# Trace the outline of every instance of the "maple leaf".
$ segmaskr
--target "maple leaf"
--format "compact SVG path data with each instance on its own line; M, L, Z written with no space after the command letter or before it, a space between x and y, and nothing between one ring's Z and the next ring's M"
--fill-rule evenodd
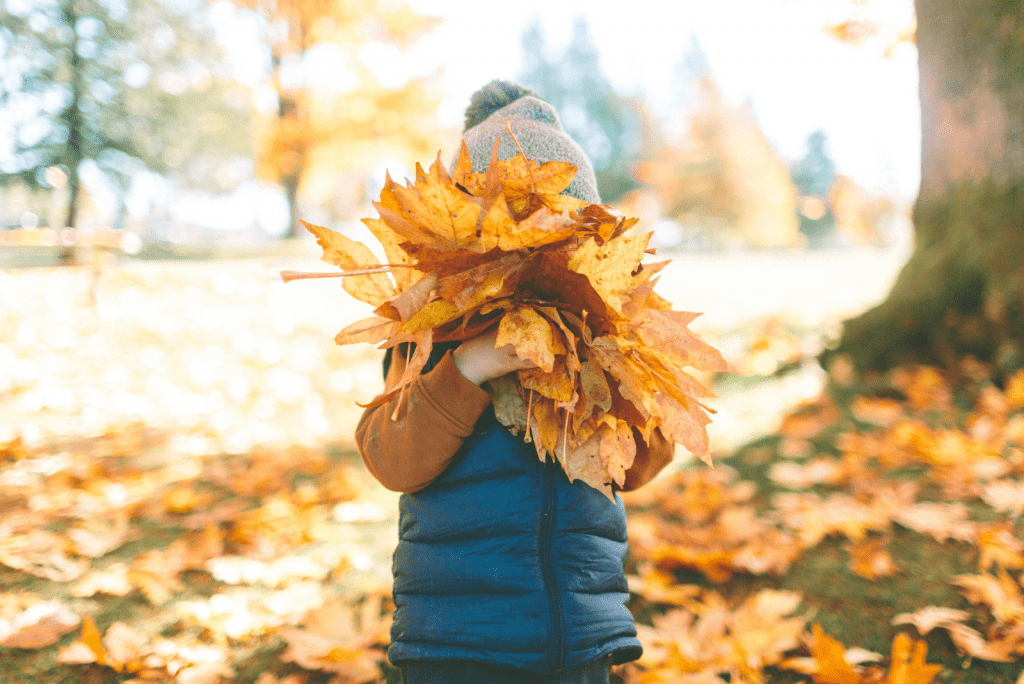
M905 633L899 633L893 639L890 668L885 681L886 684L929 684L943 668L941 665L929 665L925 663L927 648L926 642L919 640L915 641Z
M970 614L966 611L944 607L928 606L911 613L900 614L893 618L892 623L896 625L905 624L912 624L922 636L926 635L935 628L962 622L970 618Z
M997 523L980 530L978 534L977 542L980 549L979 560L979 569L984 571L996 564L1001 568L1014 569L1024 568L1024 555L1020 552L1024 551L1024 544L1013 535L1011 525L1007 523Z
M621 236L600 245L593 237L584 242L569 261L567 267L572 271L583 274L588 278L594 289L608 304L621 313L622 302L620 296L632 283L632 273L644 254L650 233L636 236Z
M996 480L986 485L983 491L982 499L991 506L998 511L1007 511L1015 518L1019 517L1024 511L1024 482L1013 480Z
M36 529L23 534L12 535L0 541L0 562L14 569L21 570L55 581L63 582L73 580L83 575L88 567L88 563L83 559L71 559L65 553L67 542L65 538L58 534Z
M499 325L495 348L511 344L515 346L517 355L526 360L530 360L544 372L551 372L554 364L554 341L550 323L533 308L521 307L508 312L503 316Z
M816 670L812 676L815 684L860 684L861 676L845 658L846 650L840 642L823 631L816 622L812 627L813 637L812 654L816 664Z
M125 596L134 589L128 575L128 566L124 563L115 563L103 569L91 572L72 587L72 595L78 597L86 597L101 593L116 596Z
M975 541L977 534L978 525L966 519L970 511L963 504L955 503L919 502L895 512L893 519L900 524L921 533L931 534L940 543L950 538L966 541Z
M338 266L343 270L370 269L380 264L372 252L362 243L352 240L334 231L302 221L307 230L315 235L318 243L323 249L322 261ZM394 297L394 288L386 274L379 273L352 277L344 279L343 286L348 293L361 301L377 306Z
M78 627L81 619L66 606L58 601L35 603L26 607L21 611L9 617L0 613L0 645L13 648L34 649L45 647L57 642L62 636Z
M855 574L868 579L872 579L893 574L896 570L891 556L885 548L889 541L888 537L883 536L870 540L866 540L848 547L851 558L851 567Z
M68 530L67 535L71 542L74 552L79 555L94 558L103 556L119 547L129 539L129 534L127 516L121 514L109 523L101 519L90 519L85 521L80 525Z
M540 458L553 457L571 479L579 479L614 499L614 485L622 486L636 451L636 438L648 439L656 428L703 459L708 460L707 409L697 400L712 394L682 368L721 372L729 370L721 354L686 328L696 315L671 311L671 305L653 292L655 276L666 263L642 265L650 235L625 233L635 222L607 206L590 204L563 195L577 169L566 161L538 163L521 154L500 161L496 143L486 174L474 173L464 143L451 176L438 157L426 172L417 164L415 180L400 186L387 176L376 208L380 218L363 221L381 242L389 263L381 266L366 247L321 227L307 225L324 250L324 260L340 267L349 293L376 306L375 316L349 325L336 336L336 343L371 342L384 349L412 343L403 375L391 390L366 406L380 406L401 395L424 367L434 342L466 340L497 324L497 346L512 345L519 357L537 366L517 372L513 383L497 380L491 384L498 421L533 441ZM390 269L394 284L382 273Z
M997 621L1004 623L1024 620L1024 597L1021 592L1021 587L1006 571L1001 569L997 577L987 573L975 575L961 575L954 578L953 583L961 587L964 595L970 602L988 606Z
M300 629L284 629L280 634L290 646L281 656L283 662L294 662L305 669L339 673L345 677L344 681L354 684L376 681L379 675L377 661L384 656L378 645L387 643L390 618L381 618L385 611L380 597L370 597L357 606L335 600L307 613Z

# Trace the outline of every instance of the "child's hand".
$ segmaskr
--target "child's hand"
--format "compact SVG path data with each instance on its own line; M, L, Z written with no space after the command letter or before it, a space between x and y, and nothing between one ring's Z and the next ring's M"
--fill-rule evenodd
M516 354L514 345L508 344L496 349L494 346L497 340L498 326L494 327L474 338L464 341L453 353L453 361L462 375L478 386L487 381L517 370L536 367L532 361L520 359Z

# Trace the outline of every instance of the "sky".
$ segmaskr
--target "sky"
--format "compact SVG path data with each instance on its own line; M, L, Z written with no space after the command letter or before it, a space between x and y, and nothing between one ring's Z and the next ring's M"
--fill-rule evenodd
M894 33L912 24L912 0L589 0L519 0L494 6L474 0L409 0L415 10L445 20L403 57L395 56L388 68L394 77L440 69L445 93L440 112L442 123L458 127L471 93L492 78L517 78L522 67L521 33L537 19L552 57L560 55L570 40L576 17L584 17L601 54L602 72L622 95L643 94L657 113L668 113L673 74L695 35L706 54L712 72L730 103L751 101L755 117L779 153L790 162L804 155L808 135L818 128L825 129L838 170L875 191L893 190L904 199L913 199L919 184L920 132L916 48L907 44L898 45L887 58L882 56L895 42ZM841 43L822 30L826 26L852 20L874 20L886 28L860 47Z
M906 43L895 46L895 33L912 24L913 0L543 0L524 0L488 5L477 0L405 0L419 13L440 18L439 24L405 51L382 45L365 47L364 62L375 65L381 83L397 86L414 76L430 75L439 80L443 96L438 113L443 126L459 130L471 93L493 78L517 80L523 67L522 33L538 20L551 58L558 58L570 41L577 18L584 18L601 55L601 71L621 95L643 95L657 115L672 116L675 71L695 37L706 55L711 72L730 104L750 103L757 122L781 156L791 163L805 154L807 137L818 128L825 130L836 169L868 189L909 202L916 194L919 185L920 137L916 48ZM256 87L256 105L275 108L274 93L264 81L269 58L259 41L260 21L222 0L212 6L212 20L220 42L229 50L238 80ZM240 190L247 211L215 211L205 202L178 203L179 220L205 223L201 217L224 214L218 225L235 228L257 221L273 232L287 214L283 199L252 181ZM823 31L825 26L852 20L877 20L883 27L882 33L857 46L841 43ZM314 69L309 78L326 80L343 89L344 76L336 68Z

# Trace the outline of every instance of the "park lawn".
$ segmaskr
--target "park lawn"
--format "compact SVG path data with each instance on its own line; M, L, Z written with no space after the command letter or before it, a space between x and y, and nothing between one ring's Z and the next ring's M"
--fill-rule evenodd
M1 647L0 683L160 680L199 684L220 681L297 684L398 678L385 661L391 552L396 538L397 496L380 488L363 470L349 440L360 402L379 391L379 351L333 346L333 332L360 313L339 303L337 289L286 287L274 280L278 263L242 261L195 264L136 263L104 272L91 302L92 274L81 270L13 270L0 273L0 327L13 331L0 348L7 372L0 379L0 511L0 640L27 635L44 645ZM845 645L880 653L878 670L864 670L865 683L886 670L895 633L919 636L913 626L892 624L895 616L935 605L969 611L963 623L988 640L1012 633L1021 617L1011 610L1001 623L982 599L968 602L955 577L1005 574L1020 593L1022 531L1010 493L1019 488L1024 440L1021 385L991 382L981 365L966 363L956 382L935 369L906 368L879 378L860 378L839 364L827 375L813 361L844 309L811 321L770 311L767 302L758 318L716 319L701 332L748 376L706 378L718 393L715 469L683 460L627 500L631 522L631 603L647 649L645 661L616 671L628 681L684 681L666 642L727 654L686 664L690 675L720 676L722 681L810 681L812 677L779 667L783 658L809 658L813 624ZM926 634L927 662L942 665L935 682L1013 682L1024 662L996 663L961 653L941 626ZM681 603L710 616L702 635L659 621ZM313 632L353 649L348 660L312 650L297 632ZM851 553L878 539L871 580L854 571ZM941 505L944 524L926 527L906 511L926 501ZM97 650L81 650L89 619L107 639ZM323 635L313 617L341 615L345 630ZM684 302L693 285L678 282L667 298ZM742 631L748 666L737 667L735 643ZM714 630L710 617L732 624L742 616L749 622ZM748 256L735 264L736 274L752 271ZM816 307L840 299L818 291ZM771 609L749 612L757 596ZM827 271L816 256L814 276Z

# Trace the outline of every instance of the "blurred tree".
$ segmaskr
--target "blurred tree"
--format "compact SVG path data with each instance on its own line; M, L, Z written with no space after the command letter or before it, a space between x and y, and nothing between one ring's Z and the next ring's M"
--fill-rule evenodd
M699 101L702 79L712 77L708 58L695 35L691 34L690 43L683 58L675 67L672 87L677 104L683 107L693 107L698 105Z
M546 47L539 18L535 18L523 35L521 41L523 52L522 82L532 88L543 97L553 96L561 91L556 63L549 61L546 55Z
M638 186L633 176L632 168L639 156L643 144L642 133L645 127L640 103L620 96L601 73L598 50L591 37L585 19L579 18L575 22L572 40L561 59L549 61L545 53L545 46L539 23L535 21L523 36L524 67L520 78L523 84L533 89L544 99L556 107L566 131L578 142L592 161L603 202L614 202Z
M835 217L836 228L842 235L846 243L856 245L873 245L884 244L891 239L891 235L885 234L885 227L890 224L897 209L893 199L868 192L847 176L837 175L828 196L828 205Z
M834 216L827 201L831 189L836 179L835 165L828 152L826 133L820 129L811 133L808 138L806 154L792 166L791 176L801 198L798 204L800 232L805 236L809 247L819 247L833 244L838 236Z
M807 142L807 151L804 157L797 161L793 166L791 174L794 183L802 194L822 198L826 197L835 180L836 174L835 165L828 153L827 146L827 134L821 130L816 130L809 135Z
M290 221L285 237L300 235L299 196L317 169L328 173L387 157L388 152L419 156L432 150L438 135L434 115L439 101L426 79L414 79L399 87L384 87L375 75L381 69L362 48L388 46L402 48L431 27L437 20L416 15L407 5L377 0L232 0L235 4L253 10L266 19L266 38L270 53L271 69L268 78L277 102L259 164L262 174L282 184L289 204ZM323 58L330 53L333 89L313 86L308 62Z
M670 140L638 166L638 176L658 197L663 214L691 230L699 240L717 247L740 246L760 248L795 246L799 241L796 216L796 191L789 177L789 170L753 119L749 106L731 107L724 100L716 84L707 74L700 79L696 105L684 107L680 116L688 118L688 130L678 139Z
M122 203L134 175L143 168L208 187L217 177L221 162L250 152L246 100L241 90L233 90L208 26L202 22L201 6L187 1L137 0L125 3L90 0L33 0L0 4L0 120L7 122L10 151L0 157L0 183L7 184L18 178L34 187L64 191L66 199L65 225L78 226L83 197L81 175L85 164L96 164L115 188Z
M1024 154L1024 0L916 0L922 122L922 172L920 192L914 209L915 249L885 302L845 323L839 349L850 354L861 368L886 368L906 360L948 364L951 369L962 354L972 354L1008 373L1024 365Z

